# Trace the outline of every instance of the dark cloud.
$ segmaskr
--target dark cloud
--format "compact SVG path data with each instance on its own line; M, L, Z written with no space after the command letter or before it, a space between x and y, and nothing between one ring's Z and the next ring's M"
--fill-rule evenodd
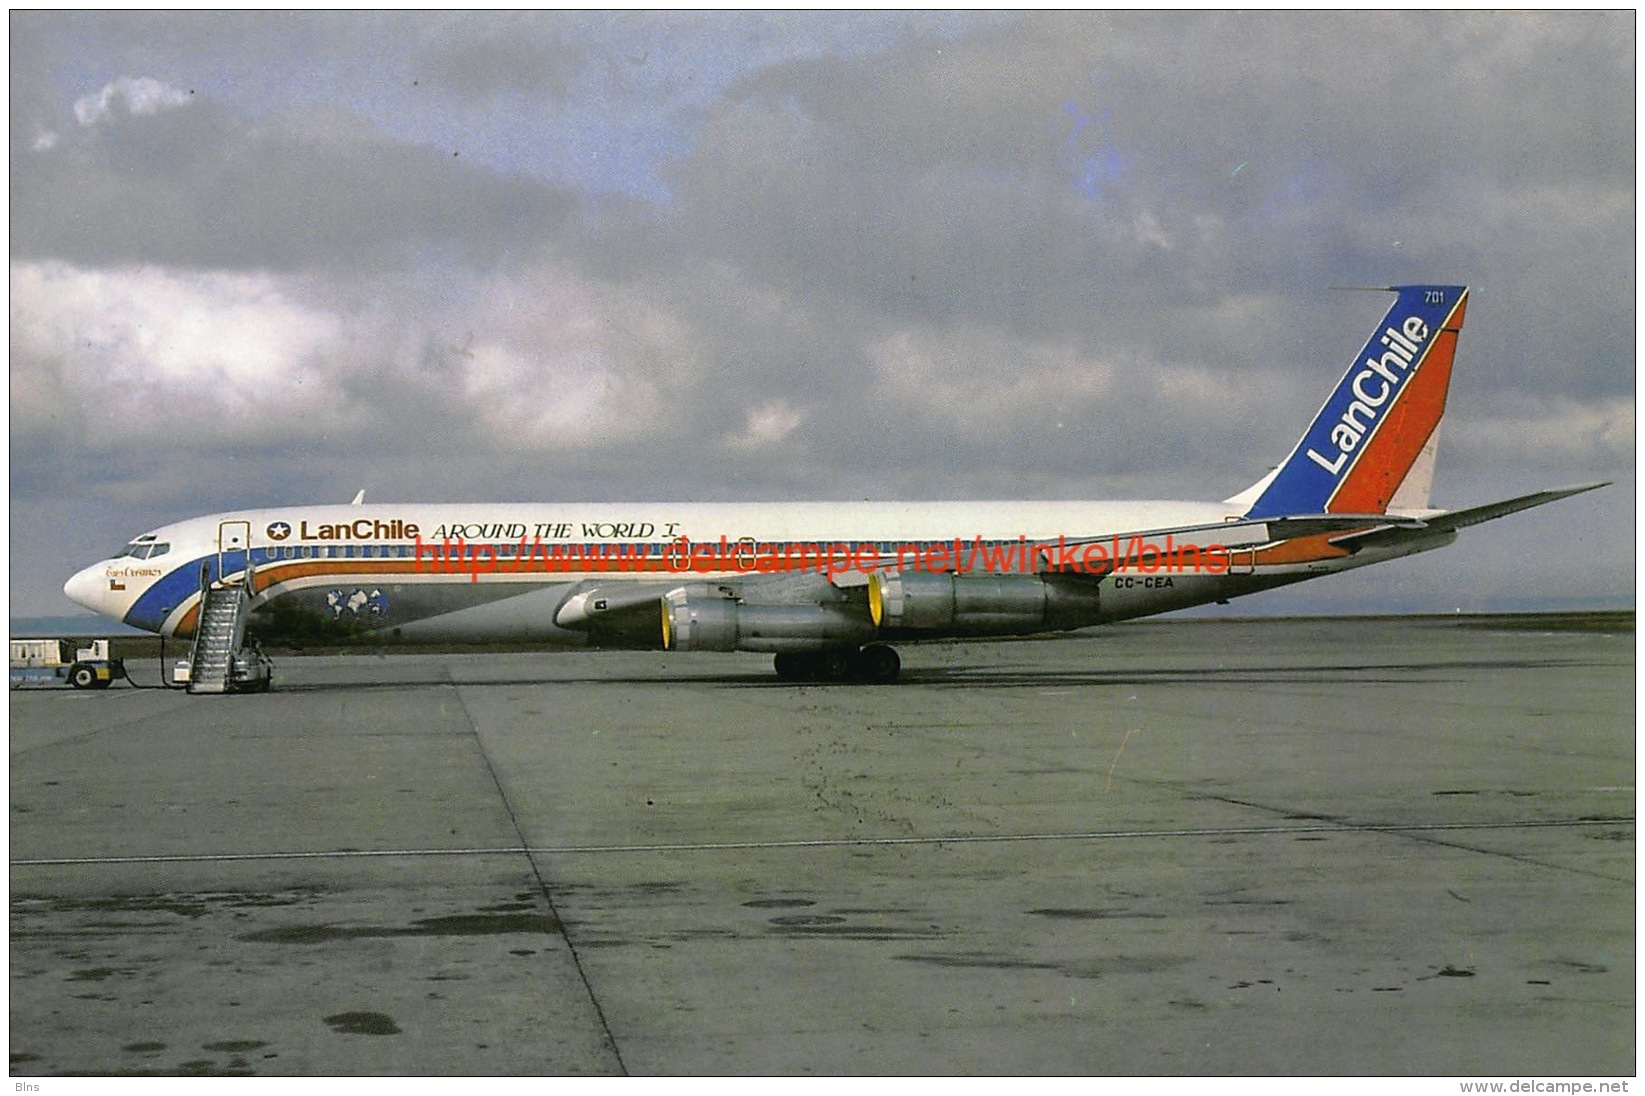
M423 63L416 65L418 72L426 69L429 85L484 107L499 99L523 95L553 103L564 100L577 71L587 64L585 51L560 39L554 22L545 23L543 16L517 14L490 17L466 34L442 34L425 41Z
M355 117L315 112L267 126L246 126L217 105L190 97L184 104L138 115L119 102L104 118L64 135L51 148L13 150L12 199L13 255L23 259L56 258L89 265L155 263L180 266L286 270L404 264L434 255L489 266L507 263L538 248L570 211L572 199L551 186L462 162L460 149L417 147L386 139Z
M982 315L1028 332L1089 330L1103 313L1249 292L1292 292L1307 286L1430 277L1441 263L1458 276L1610 258L1604 270L1547 271L1595 290L1618 274L1615 249L1576 248L1550 255L1537 238L1614 230L1631 218L1632 142L1618 87L1631 88L1630 41L1596 18L1554 18L1546 25L1552 56L1594 56L1580 75L1550 79L1536 43L1544 25L1512 17L1270 15L1050 16L944 47L915 43L888 57L808 59L759 74L703 126L695 153L673 170L681 221L696 229L699 246L762 277L878 302L883 309L942 318ZM1541 199L1578 185L1582 202L1560 214Z

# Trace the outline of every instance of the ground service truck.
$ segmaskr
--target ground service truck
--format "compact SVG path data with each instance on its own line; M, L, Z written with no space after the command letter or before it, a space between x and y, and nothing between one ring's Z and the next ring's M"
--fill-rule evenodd
M123 660L110 658L108 639L92 639L86 647L75 646L84 639L35 638L10 640L10 687L14 689L27 685L49 685L66 683L77 689L107 688L114 680L127 677Z

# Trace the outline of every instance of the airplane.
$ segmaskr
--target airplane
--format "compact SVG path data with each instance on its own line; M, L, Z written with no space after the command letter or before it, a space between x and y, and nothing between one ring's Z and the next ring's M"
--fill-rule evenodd
M1067 631L1216 602L1443 547L1468 527L1600 487L1604 482L1539 492L1453 512L1429 506L1440 424L1469 293L1465 285L1389 286L1395 301L1285 460L1245 490L1222 501L810 502L766 504L617 503L374 505L290 506L219 513L164 526L133 539L120 553L77 572L63 587L70 600L103 615L163 636L192 636L206 591L215 585L245 584L252 623L301 620L346 635L421 641L526 641L638 649L768 652L783 680L891 682L901 669L894 643Z

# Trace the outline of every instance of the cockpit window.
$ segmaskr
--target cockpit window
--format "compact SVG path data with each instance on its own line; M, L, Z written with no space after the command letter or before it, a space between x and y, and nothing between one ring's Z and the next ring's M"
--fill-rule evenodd
M170 546L167 542L153 543L148 542L153 538L140 538L140 540L129 544L112 558L132 557L138 559L147 559L163 555L169 551Z

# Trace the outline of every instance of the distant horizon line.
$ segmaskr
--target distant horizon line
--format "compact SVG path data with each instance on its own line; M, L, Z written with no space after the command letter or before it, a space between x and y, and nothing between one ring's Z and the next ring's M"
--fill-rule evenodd
M1123 621L1118 624L1209 623L1252 621L1389 619L1452 619L1474 617L1594 616L1637 612L1634 605L1555 604L1532 608L1483 608L1443 610L1411 610L1319 611L1224 614L1188 610L1140 621ZM10 638L28 637L41 633L51 636L109 636L148 637L156 634L91 614L77 615L12 617L7 621ZM1080 631L1115 627L1109 623ZM1580 602L1602 599L1573 599Z

